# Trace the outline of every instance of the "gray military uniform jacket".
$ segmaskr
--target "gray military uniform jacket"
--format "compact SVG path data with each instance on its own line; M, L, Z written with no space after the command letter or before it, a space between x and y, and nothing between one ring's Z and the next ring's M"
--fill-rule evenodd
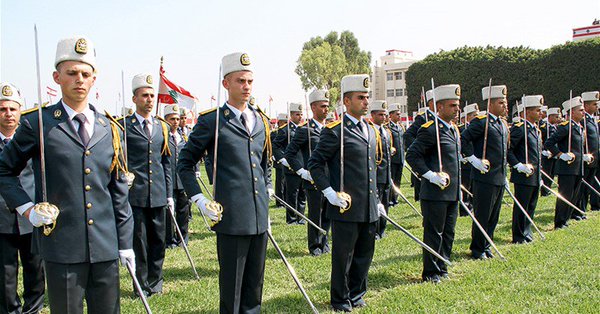
M14 208L9 208L4 199L0 196L0 234L14 234L21 235L30 233L33 231L33 227L27 218L17 213ZM26 166L19 176L20 183L31 199L35 198L35 191L33 171L31 161L28 161ZM0 151L2 151L5 146L4 142L0 141Z
M269 158L270 142L269 138L270 132L269 127L264 122L265 116L256 109L250 107L256 119L255 125L250 134L227 104L219 108L219 131L217 161L216 194L215 198L223 207L222 220L212 228L217 232L232 235L256 235L266 232L268 225L268 213L269 201L268 190L271 184ZM194 169L195 165L207 151L211 165L214 161L215 131L216 121L216 108L201 114L180 155L177 168L187 195L191 197L201 193Z
M128 187L125 178L117 167L112 167L115 160L115 145L120 146L120 139L112 135L120 133L120 129L106 117L101 115L90 105L91 109L95 112L94 131L86 148L82 143L61 102L43 109L46 165L47 191L48 202L57 206L60 211L54 231L48 236L43 235L40 228L35 228L33 252L39 253L45 261L65 264L90 262L94 263L114 260L118 258L118 249L132 249L133 227L132 211L127 200ZM28 160L32 159L36 188L41 186L38 113L22 116L21 124L13 138L0 154L0 192L10 208L16 208L32 201L17 177L26 166ZM36 202L42 202L42 189L36 189Z
M368 140L358 126L345 115L343 124L344 130L344 192L348 193L352 199L351 209L340 215L338 207L328 206L327 213L328 218L339 221L354 222L374 222L378 220L377 207L378 201L376 191L377 170L376 159L376 136L374 128L369 125L367 127L369 134ZM318 188L323 190L331 186L335 191L340 191L340 137L342 124L338 121L329 124L323 129L317 146L308 162L308 168ZM325 170L327 165L329 174Z
M168 133L168 125L154 116L153 121L153 126L150 140L148 139L141 122L133 115L126 117L127 152L128 170L135 175L135 180L129 192L129 201L131 206L149 208L161 207L167 205L167 198L172 197L172 191L170 150L168 149L168 135L165 138L164 130L165 126ZM123 119L118 120L123 125Z

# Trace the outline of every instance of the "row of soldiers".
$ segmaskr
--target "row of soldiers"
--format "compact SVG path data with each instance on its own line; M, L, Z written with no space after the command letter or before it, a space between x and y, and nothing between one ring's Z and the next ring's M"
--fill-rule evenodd
M584 149L583 129L577 125L583 116L581 97L565 102L572 123L560 125L547 139L542 151L536 124L543 99L540 95L523 98L525 121L509 129L503 118L507 113L506 86L483 88L484 101L489 100L487 114L476 118L461 133L454 122L459 113L460 85L441 85L428 93L429 109L405 132L399 121L399 106L388 107L384 101L369 102L369 76L365 74L345 76L340 83L344 111L340 120L326 124L329 105L328 91L314 90L308 99L313 118L301 125L302 105L291 107L290 122L273 133L267 116L260 108L250 105L254 73L248 54L239 52L222 57L222 85L227 91L227 101L222 106L201 113L192 132L180 131L177 106L166 106L164 117L152 116L155 99L152 76L145 74L136 75L131 84L136 111L120 120L100 113L88 102L88 94L96 79L95 48L85 36L58 41L53 80L60 86L63 97L58 103L23 115L19 125L18 114L22 101L17 87L2 83L0 131L3 141L0 156L0 193L8 209L2 215L12 220L10 236L1 238L3 247L11 247L11 265L2 269L12 274L12 282L4 282L2 303L16 311L21 307L16 294L16 251L36 268L25 280L25 308L35 313L41 308L44 294L44 269L50 310L59 313L82 313L85 298L89 313L116 313L120 312L119 263L132 265L145 297L161 293L164 279L162 273L169 218L186 231L190 199L209 220L216 237L219 267L220 313L258 313L261 308L267 240L270 236L269 201L276 194L270 181L273 162L284 172L286 191L277 201L300 210L305 192L311 221L331 231L331 243L309 226L308 247L312 255L332 253L330 303L333 310L348 312L366 305L367 277L377 238L383 238L388 207L398 202L393 187L399 185L405 157L420 185L419 197L423 214L424 242L445 258L450 258L461 193L461 168L468 162L472 167L473 209L486 234L493 236L506 178L505 163L511 164L513 183L528 187L516 196L532 215L539 190L541 153L557 157L555 173L559 176L559 191L566 199L577 203L578 178L584 174L575 168L593 160ZM447 269L441 261L424 250L423 280L437 282L448 275ZM478 229L473 228L472 254L474 258L493 258L489 244ZM202 192L197 164L203 158L209 166L213 193ZM571 214L568 206L558 201L556 227L564 227ZM528 223L521 217L514 218L525 242L532 239ZM289 212L286 221L291 224L302 224L302 219ZM521 141L527 129L528 146ZM12 130L2 128L4 118ZM188 240L184 232L182 246ZM371 122L364 118L370 112Z

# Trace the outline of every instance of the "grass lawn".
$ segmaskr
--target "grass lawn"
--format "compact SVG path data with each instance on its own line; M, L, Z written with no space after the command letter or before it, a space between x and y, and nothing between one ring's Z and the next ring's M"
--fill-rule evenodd
M588 219L581 222L572 222L569 228L557 231L552 231L555 197L540 198L534 219L548 238L542 242L536 233L534 243L522 245L511 245L511 219L512 207L503 206L495 238L496 244L508 261L503 262L497 258L484 261L469 260L469 250L471 223L469 216L458 219L449 280L437 285L421 283L422 251L418 245L388 224L387 236L376 242L376 249L369 275L369 287L366 297L368 307L354 312L367 313L396 313L411 312L444 313L464 312L479 313L502 312L551 313L562 312L587 313L600 312L600 256L600 215L596 212L588 213ZM182 249L166 250L164 294L150 297L149 302L154 313L218 313L218 267L215 238L204 226L198 211L194 208L194 218L190 225L190 247L201 281L195 280L188 261ZM329 295L331 254L312 258L308 253L306 238L306 226L289 226L285 224L285 211L271 204L272 232L289 261L295 269L314 304L322 312L329 312ZM263 313L310 313L310 309L297 288L275 250L269 242L268 247L263 298ZM390 216L415 235L422 239L421 221L407 205L402 204L390 209ZM140 299L134 298L131 281L125 269L121 268L122 313L144 313ZM412 190L407 182L402 182L402 191L412 201ZM512 203L506 194L506 202Z

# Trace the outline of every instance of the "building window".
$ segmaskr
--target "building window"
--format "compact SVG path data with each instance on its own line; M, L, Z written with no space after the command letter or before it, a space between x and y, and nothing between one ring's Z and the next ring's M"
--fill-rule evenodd
M396 80L402 80L403 72L396 72L394 73L395 79Z
M394 90L392 89L388 89L387 92L387 97L394 97Z
M387 80L389 81L393 80L393 73L387 73Z
M395 92L395 96L403 96L403 89L396 89Z

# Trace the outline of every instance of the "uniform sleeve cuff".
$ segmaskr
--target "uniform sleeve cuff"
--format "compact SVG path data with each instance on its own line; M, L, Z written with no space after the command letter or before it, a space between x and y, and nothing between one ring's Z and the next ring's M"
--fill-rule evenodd
M17 207L16 210L20 215L22 215L30 208L34 206L35 205L31 202L28 202L22 205Z

